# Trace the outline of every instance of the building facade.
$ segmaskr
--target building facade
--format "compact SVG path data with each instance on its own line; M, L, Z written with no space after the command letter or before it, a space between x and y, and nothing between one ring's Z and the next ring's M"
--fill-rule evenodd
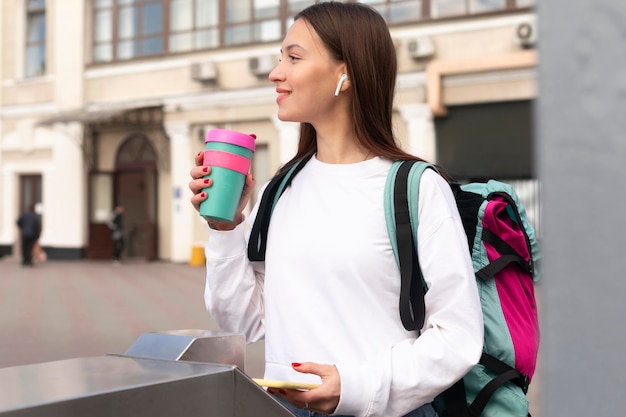
M0 254L18 253L19 235L15 223L20 211L34 204L43 221L41 243L51 259L110 259L112 242L105 223L115 203L125 205L126 255L151 260L188 261L192 248L209 238L207 227L189 203L188 181L195 154L204 148L204 135L212 128L227 128L258 135L252 170L259 185L294 154L298 138L298 125L277 120L274 87L267 76L278 60L281 41L296 12L315 1L255 0L5 0L0 3L0 220ZM389 24L399 61L394 118L396 134L404 149L442 165L460 179L496 177L525 182L533 179L532 103L536 95L536 26L533 0L390 0L365 2L379 10Z

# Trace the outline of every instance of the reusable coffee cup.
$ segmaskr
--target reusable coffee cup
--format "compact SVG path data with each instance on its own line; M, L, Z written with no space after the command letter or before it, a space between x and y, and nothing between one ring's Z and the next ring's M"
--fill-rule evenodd
M205 142L204 165L211 167L210 174L204 177L213 179L211 186L202 190L209 195L206 200L200 204L200 215L206 219L233 222L245 182L246 176L250 168L252 155L255 150L255 143L256 135L223 129L212 129L206 134Z

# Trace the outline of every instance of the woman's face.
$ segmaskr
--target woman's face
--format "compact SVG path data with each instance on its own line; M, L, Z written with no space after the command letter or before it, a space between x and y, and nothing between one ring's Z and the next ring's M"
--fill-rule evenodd
M327 49L317 34L305 20L297 19L289 30L282 44L281 55L281 61L269 75L269 79L276 84L278 111L278 118L283 121L304 122L314 125L320 121L331 120L338 107L339 100L334 94L339 79L344 70L344 65L332 59Z

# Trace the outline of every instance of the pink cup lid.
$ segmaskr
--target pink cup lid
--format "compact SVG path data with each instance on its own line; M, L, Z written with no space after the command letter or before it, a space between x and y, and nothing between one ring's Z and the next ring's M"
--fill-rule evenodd
M250 133L250 135L235 131L223 129L212 129L206 134L205 142L220 142L232 144L240 146L255 151L255 143L256 135Z

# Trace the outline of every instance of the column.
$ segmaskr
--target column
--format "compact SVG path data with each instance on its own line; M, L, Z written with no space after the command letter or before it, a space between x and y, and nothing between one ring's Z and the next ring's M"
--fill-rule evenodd
M42 180L42 198L44 225L41 238L42 244L69 249L76 249L85 247L86 225L86 187L85 162L83 156L83 126L79 123L55 124L52 129L38 128L34 130L36 136L50 142L52 149L52 160L48 162L41 168Z
M2 204L0 210L0 245L12 245L17 237L16 232L16 227L15 223L18 216L16 211L17 203L12 204ZM16 186L18 182L16 178L15 170L11 167L4 166L1 171L0 182L0 201L10 202L14 202L17 195L17 191Z
M279 148L280 165L281 165L287 162L295 156L298 146L300 127L300 123L294 122L284 122L279 120L277 116L273 116L272 120L279 134Z
M624 20L626 5L623 0L574 0L566 2L542 1L539 16L541 31L539 58L539 93L535 114L537 118L537 165L541 184L543 265L540 304L542 333L541 352L541 416L623 416L626 406L623 402L626 334L624 328L626 284L623 259L626 246L626 217L622 214L626 202L625 137L626 124L621 114L626 107L626 65ZM564 6L568 15L576 18L563 18Z
M407 147L406 151L430 162L436 162L436 142L434 126L432 114L427 103L417 103L419 104L401 105L398 109L403 119L407 123L408 139Z
M186 122L166 122L164 127L170 139L170 166L172 190L171 225L171 262L188 262L192 247L194 220L199 217L189 202L190 193L188 188L188 184L190 180L189 173L192 167L194 151L192 142L190 125Z
M55 24L52 28L51 37L55 42L54 48L48 49L48 65L53 66L55 94L55 104L61 109L70 109L82 106L84 102L84 80L85 62L91 60L84 57L84 34L91 30L91 26L85 26L85 0L65 0L53 2L53 6L47 7Z

